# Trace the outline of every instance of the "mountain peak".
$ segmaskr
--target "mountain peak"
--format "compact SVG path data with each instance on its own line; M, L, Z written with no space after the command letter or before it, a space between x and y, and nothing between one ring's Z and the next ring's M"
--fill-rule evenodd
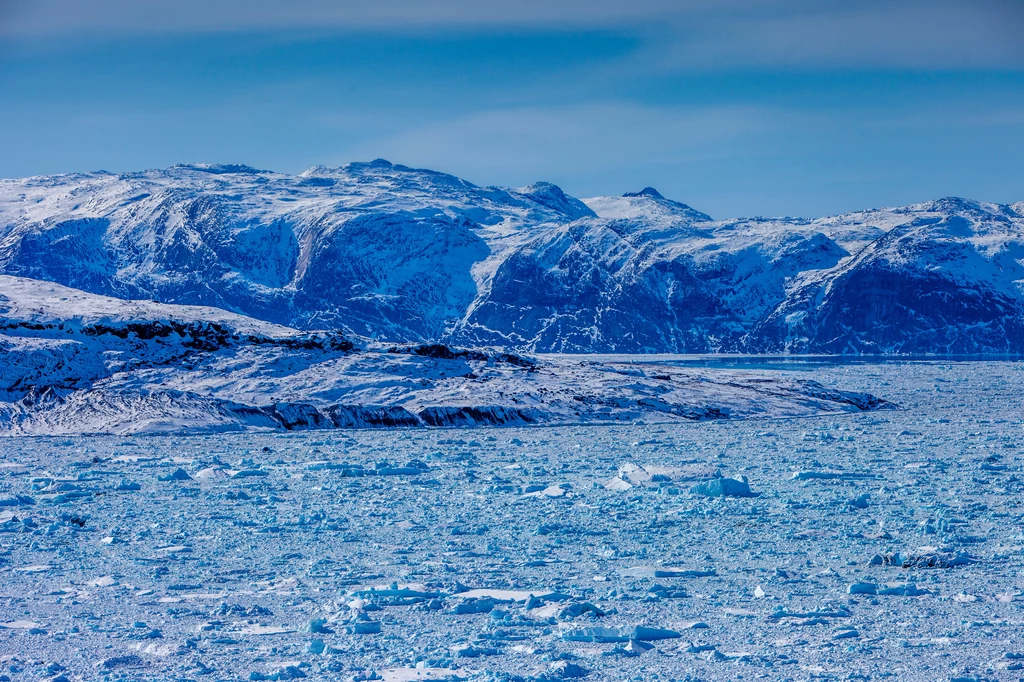
M569 219L573 220L585 217L596 217L595 213L581 201L568 195L557 185L549 182L539 181L515 191L519 194L525 196L548 208L555 210L566 215Z
M664 199L663 195L654 188L649 186L637 192L627 192L622 195L624 197L648 197L656 199Z
M244 164L197 163L190 163L186 164L177 164L171 167L171 169L180 170L188 170L218 175L227 174L245 174L252 175L265 173L269 173L272 171L263 170Z

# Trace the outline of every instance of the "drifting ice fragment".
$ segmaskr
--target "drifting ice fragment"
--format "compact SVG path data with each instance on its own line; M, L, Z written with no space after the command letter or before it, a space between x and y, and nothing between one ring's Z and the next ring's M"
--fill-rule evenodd
M471 597L457 601L451 608L451 611L456 614L464 615L488 613L493 610L496 605L507 602L488 597L473 598Z
M700 483L690 488L691 494L699 495L707 497L752 497L756 494L751 492L747 479L744 477L740 479L721 477Z
M905 568L949 568L971 564L977 561L964 552L947 552L933 551L934 547L921 548L917 554L888 553L884 554L875 554L868 564L875 566L893 566Z
M571 490L571 485L567 483L561 483L548 486L543 489L525 493L523 497L547 497L554 498L566 496Z
M192 478L183 468L178 468L170 474L158 477L158 480L163 481L179 481L192 480Z
M215 479L225 478L229 476L223 467L212 466L203 469L197 472L195 476L196 480Z
M797 471L792 474L791 480L810 480L814 479L825 480L854 480L875 479L879 477L876 474L863 472L845 472L823 471L812 470L810 471Z
M308 632L315 634L329 634L334 632L327 625L326 619L320 618L312 618L306 628Z
M630 482L618 477L613 477L602 484L606 489L620 492L630 490L633 486Z
M107 575L109 576L104 576L91 581L87 584L92 587L103 587L114 586L118 584L117 580L111 576Z
M567 661L559 661L549 666L544 676L548 678L563 679L573 679L582 678L588 675L589 671L574 663Z
M453 595L454 598L464 599L489 597L501 602L525 602L532 597L545 601L562 601L568 598L567 595L548 590L533 590L529 591L519 590L485 589L466 590Z
M417 682L421 680L440 681L456 681L465 679L464 673L450 668L417 668L397 668L381 670L379 674L373 673L365 674L361 673L352 678L353 682L361 682L371 680L378 680L384 682Z
M344 632L348 634L376 634L381 632L381 622L372 620L364 613L359 613L354 620L344 627Z
M477 658L483 656L493 656L501 653L498 649L487 647L480 647L468 644L456 647L452 650L456 658Z
M13 496L0 496L0 507L8 507L29 506L37 504L32 497L24 495L15 495Z
M851 595L861 594L872 595L877 594L877 585L872 583L858 582L859 583L854 583L848 586L847 593Z
M280 626L267 626L256 624L250 624L243 627L239 630L240 634L263 636L275 635L292 633L296 630Z
M898 596L906 596L910 597L930 594L929 590L918 588L915 583L904 583L902 584L890 584L886 587L882 588L877 591L877 595Z
M848 505L852 508L861 509L866 509L869 505L870 496L867 492L849 501Z
M19 620L20 621L4 622L0 622L0 628L11 630L28 630L40 628L40 625L31 621Z
M535 617L544 619L553 617L559 620L571 620L587 613L600 617L605 615L604 611L589 602L572 602L567 604L555 603L550 604L531 610L530 614Z
M258 477L264 477L268 475L267 471L260 469L247 469L243 470L229 470L228 472L231 479L236 479Z
M680 637L679 633L672 630L640 626L618 628L602 627L592 627L569 629L561 633L562 639L568 641L604 643L627 642L631 640L644 641L653 641Z
M638 578L691 578L710 577L716 575L715 570L703 570L687 569L671 567L649 567L641 566L625 569L621 569L617 572L623 577Z

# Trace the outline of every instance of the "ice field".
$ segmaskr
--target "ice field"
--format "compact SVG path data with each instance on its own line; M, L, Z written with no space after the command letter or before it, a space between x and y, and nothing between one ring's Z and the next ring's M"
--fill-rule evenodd
M666 680L1024 680L1024 512L1019 505L1024 491L1024 363L932 361L842 364L782 363L762 370L784 378L813 379L837 389L869 392L899 405L900 410L799 418L554 427L321 431L174 436L18 437L0 439L0 680Z

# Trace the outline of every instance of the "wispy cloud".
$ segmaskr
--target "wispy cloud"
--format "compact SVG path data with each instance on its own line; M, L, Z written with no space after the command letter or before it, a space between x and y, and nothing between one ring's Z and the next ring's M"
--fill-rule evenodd
M378 31L388 32L433 31L573 30L594 29L646 32L661 65L669 69L745 66L828 66L938 68L1024 68L1024 4L1018 0L865 0L855 3L845 0L554 0L487 1L483 0L299 0L96 0L0 0L0 37L23 40L60 36L105 39L143 34L299 30Z
M742 140L767 133L796 114L753 107L652 107L621 103L603 103L579 105L519 108L477 112L401 131L397 134L373 139L344 151L353 158L385 155L408 164L452 168L467 176L487 183L510 179L524 184L539 179L561 181L605 174L612 168L621 171L661 165L695 164L735 153Z

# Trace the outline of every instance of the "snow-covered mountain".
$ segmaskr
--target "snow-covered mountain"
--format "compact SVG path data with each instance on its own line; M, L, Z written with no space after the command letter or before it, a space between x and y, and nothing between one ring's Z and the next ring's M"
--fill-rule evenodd
M773 218L718 220L651 190L578 201L547 182L518 189L479 187L453 176L376 161L334 168L316 167L296 176L231 165L188 165L130 174L96 173L0 180L0 273L58 283L103 296L215 307L300 330L330 329L387 342L438 342L536 352L828 352L853 353L943 352L1024 353L1024 204L998 205L951 198L899 208L872 210L819 219Z

